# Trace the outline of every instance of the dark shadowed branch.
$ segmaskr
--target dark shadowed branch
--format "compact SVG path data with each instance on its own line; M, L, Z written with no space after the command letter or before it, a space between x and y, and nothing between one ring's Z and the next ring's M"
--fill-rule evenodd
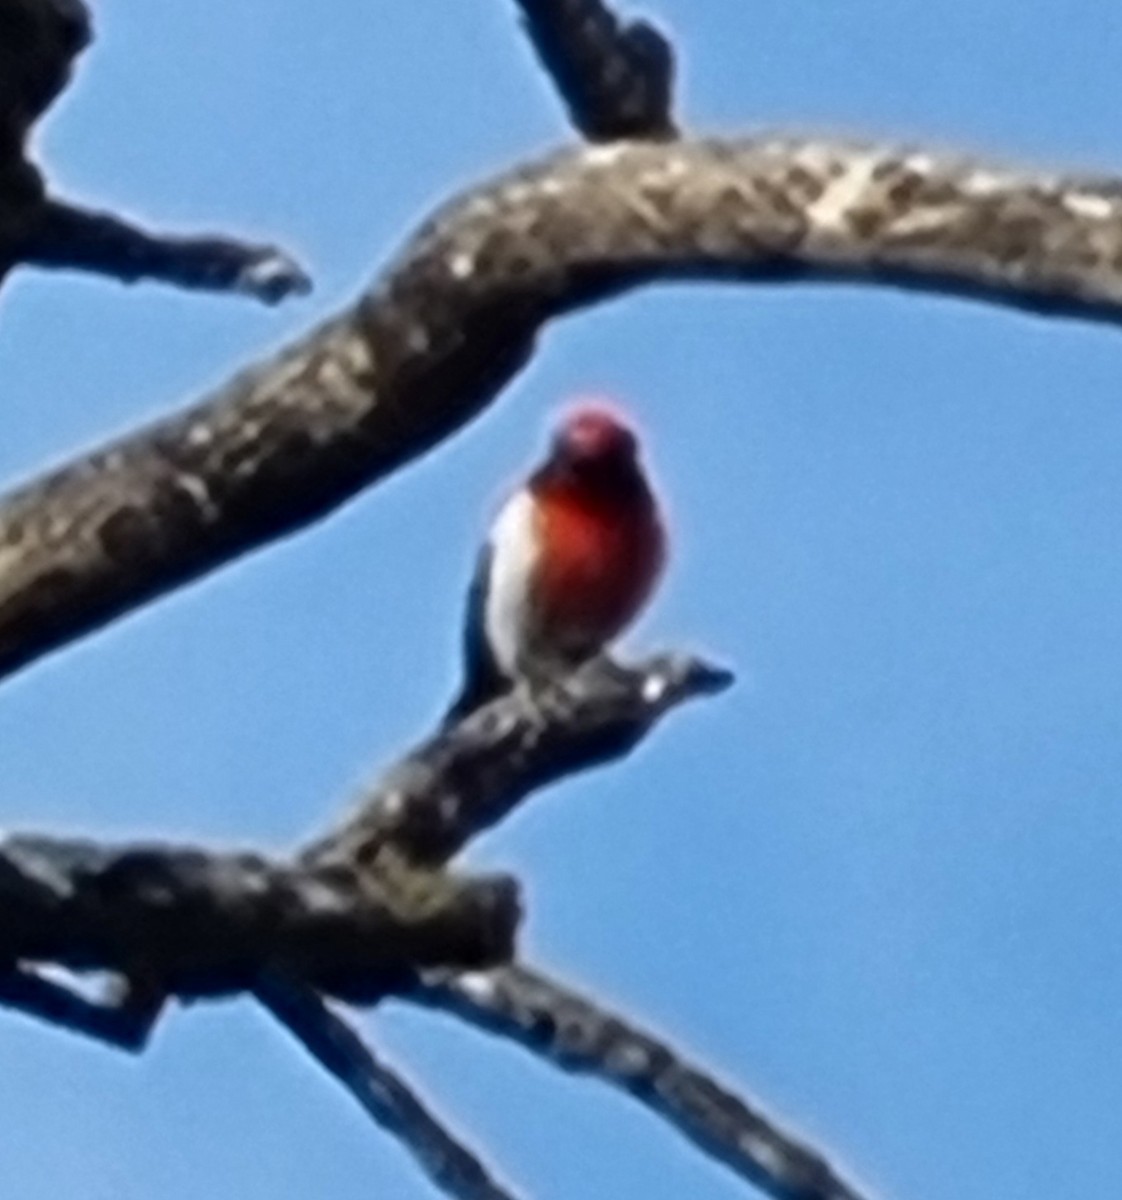
M406 757L338 828L286 865L259 857L162 846L109 847L75 840L15 836L0 842L0 988L0 1004L129 1051L142 1048L168 996L201 997L250 990L351 1093L376 1121L402 1140L447 1195L474 1200L511 1200L480 1162L441 1126L403 1080L378 1060L316 990L366 1003L392 991L433 1003L420 981L428 971L488 966L510 958L519 908L516 888L505 876L466 880L428 869L505 816L530 793L562 777L628 753L671 708L729 685L729 673L685 657L663 656L629 669L603 659L535 691L517 690L434 735ZM33 964L112 972L129 983L122 993L95 1000L38 972ZM472 976L442 985L445 992L476 986Z
M128 987L109 987L101 997L90 998L75 984L52 979L34 969L16 967L0 971L0 1007L20 1011L39 1020L125 1051L138 1052L144 1048L164 1006L165 997L162 991L143 990L138 992Z
M694 658L666 654L627 668L602 658L536 692L519 690L489 704L424 742L389 771L338 828L304 851L301 861L311 866L338 861L366 866L376 863L383 849L414 864L433 865L445 862L473 838L503 819L529 794L561 778L626 755L667 712L690 700L722 691L732 683L731 673Z
M21 147L33 123L49 108L67 84L74 60L90 43L93 31L89 12L82 0L0 0L0 147Z
M332 995L367 1001L414 984L417 970L436 967L479 968L510 959L521 911L518 886L507 876L463 876L435 869L469 838L499 821L530 793L560 778L629 752L670 708L728 685L729 674L695 660L666 656L629 669L602 661L533 694L515 692L429 739L407 756L339 827L289 861L163 845L112 846L76 839L13 836L0 840L0 961L13 971L44 962L78 971L106 971L158 986L162 995L213 996L253 987L263 971L272 970ZM12 977L8 982L11 1001L34 1000L35 979Z
M261 978L255 991L259 1001L329 1073L339 1080L373 1120L405 1145L431 1180L445 1194L457 1200L515 1200L514 1194L496 1182L480 1159L455 1138L428 1109L408 1083L376 1057L362 1038L341 1015L333 1010L312 991L272 974Z
M270 304L294 294L304 294L311 290L311 279L288 255L272 245L255 246L217 235L180 236L148 232L112 214L86 210L57 200L46 200L17 250L19 259L28 265L96 272L130 284L145 279L167 282L182 288L246 294Z
M451 1012L472 1024L515 1041L566 1070L600 1079L634 1096L703 1151L776 1200L869 1200L819 1153L784 1130L777 1122L693 1065L668 1044L642 1030L634 1022L569 989L565 984L516 963L460 976L433 976L413 999L422 1004Z
M427 222L376 286L351 309L309 333L274 358L240 375L200 404L55 471L0 500L0 673L6 673L196 575L312 521L445 438L480 411L527 360L547 320L655 279L711 278L763 282L811 278L887 282L978 297L1037 311L1118 319L1122 314L1122 181L1017 171L908 149L792 137L603 146L560 153L467 193Z
M677 135L673 120L674 52L666 36L642 17L626 22L615 15L602 0L517 0L528 36L542 64L555 83L575 128L592 141L610 141L627 138L665 140Z
M275 247L244 243L227 237L167 235L146 231L112 214L94 212L50 196L41 174L26 155L30 128L55 100L68 81L74 59L90 43L92 32L88 11L81 0L0 0L0 282L9 270L20 264L95 272L127 282L145 279L165 281L179 287L246 294L269 303L310 290L310 278L293 260Z
M111 847L74 839L11 837L0 842L0 961L10 967L44 962L82 971L97 970L158 981L166 994L214 995L246 989L266 966L283 971L330 994L369 1000L407 983L422 965L489 965L509 958L520 913L517 885L506 876L459 878L440 873L380 871L376 877L338 864L318 870L293 867L257 856L158 846ZM10 978L10 989L27 982Z

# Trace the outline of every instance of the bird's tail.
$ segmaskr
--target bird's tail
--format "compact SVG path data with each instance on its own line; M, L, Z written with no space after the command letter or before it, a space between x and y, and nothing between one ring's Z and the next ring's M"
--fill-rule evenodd
M461 688L441 719L441 729L445 730L464 720L478 709L503 694L510 689L510 682L498 670L483 664L477 664L476 668L466 673Z

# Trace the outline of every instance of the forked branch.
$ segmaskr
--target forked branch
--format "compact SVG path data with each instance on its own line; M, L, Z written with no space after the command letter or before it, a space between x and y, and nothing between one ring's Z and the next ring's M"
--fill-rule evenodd
M483 409L531 356L537 336L550 320L654 280L725 279L744 283L840 279L945 292L1043 313L1118 321L1122 315L1122 179L1063 176L988 165L916 149L794 137L672 140L673 52L647 21L622 22L599 0L518 0L530 37L581 132L600 144L525 165L454 200L423 225L377 283L355 305L190 409L92 453L0 499L0 676L239 555L315 520L442 440ZM63 839L13 838L0 843L0 1003L133 1050L143 1043L164 993L194 996L249 989L378 1120L404 1140L450 1196L510 1200L478 1160L449 1135L316 991L369 1002L392 990L517 1040L558 1064L620 1086L774 1200L864 1200L828 1161L647 1032L545 976L510 962L519 898L508 878L459 880L441 868L462 846L548 782L627 752L672 705L726 685L723 673L691 660L661 659L627 670L601 662L537 695L516 693L420 745L341 824L289 862L163 846L116 848ZM28 129L57 93L89 32L80 0L0 0L0 18L34 14L23 50L0 28L0 273L22 261L248 292L269 300L306 287L306 277L280 252L221 239L171 239L53 200L23 150ZM109 970L138 982L131 1001L97 1003L36 971L39 963Z
M310 290L309 276L278 248L245 243L228 237L171 235L145 230L113 214L91 211L51 195L39 169L27 155L29 131L66 85L75 59L93 38L90 17L83 0L0 0L0 284L9 270L21 264L100 273L127 282L150 278L186 288L243 293L269 303Z
M215 996L254 988L267 971L335 996L368 1003L391 991L410 990L423 969L475 969L511 959L521 906L518 886L508 876L462 876L439 869L468 838L495 824L530 794L561 777L626 754L672 707L727 686L729 674L695 660L668 656L628 669L602 660L533 694L515 692L427 740L408 755L337 829L311 844L291 861L159 844L114 846L75 839L12 836L0 841L0 966L7 974L0 986L0 1000L80 1029L87 1016L98 1029L107 1005L90 1012L46 986L28 967L43 964L130 977L169 996Z
M0 1004L129 1051L141 1050L167 996L200 997L250 990L383 1127L403 1141L436 1184L457 1200L513 1200L475 1155L453 1137L400 1077L379 1060L319 992L368 1003L393 990L429 1004L458 992L478 993L480 975L458 983L449 970L487 966L510 959L519 907L513 882L503 877L463 880L436 869L469 839L503 818L531 793L561 777L626 754L672 707L727 687L732 676L695 659L667 655L628 669L603 658L537 691L517 690L422 743L403 760L340 826L285 865L262 858L159 846L118 848L42 837L6 839L0 851ZM95 1000L38 972L34 964L111 972L130 983L122 995ZM427 989L420 980L436 970L444 982ZM538 1024L552 1001L539 990Z

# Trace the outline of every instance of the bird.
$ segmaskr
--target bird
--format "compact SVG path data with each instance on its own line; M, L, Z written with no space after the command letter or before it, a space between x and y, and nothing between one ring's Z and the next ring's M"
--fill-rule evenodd
M554 429L547 456L500 507L477 561L469 590L464 623L462 687L443 719L445 728L522 682L537 685L596 656L630 624L650 599L666 563L667 539L663 517L640 456L639 440L634 428L616 407L599 399L574 401Z

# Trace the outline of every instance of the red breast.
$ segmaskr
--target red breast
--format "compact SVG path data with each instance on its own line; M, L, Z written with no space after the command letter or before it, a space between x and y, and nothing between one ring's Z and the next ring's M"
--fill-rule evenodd
M542 479L534 487L540 551L534 582L535 604L543 630L554 632L563 642L572 637L600 646L615 637L633 620L649 597L660 574L665 555L665 537L650 490L637 470L631 487L607 490L582 486L580 479Z

